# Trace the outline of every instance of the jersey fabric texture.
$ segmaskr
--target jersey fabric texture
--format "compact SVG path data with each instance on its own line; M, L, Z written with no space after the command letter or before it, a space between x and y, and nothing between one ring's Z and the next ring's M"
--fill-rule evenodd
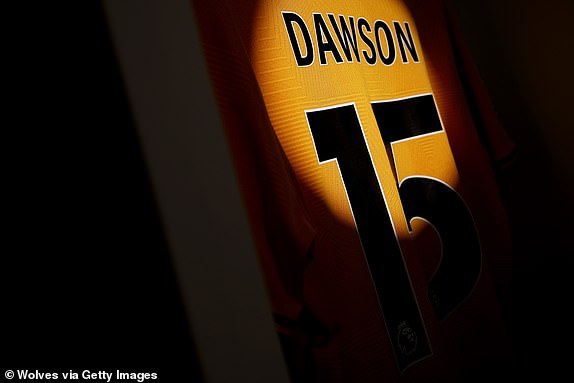
M193 1L212 81L242 189L277 328L283 340L293 382L439 382L482 381L510 371L513 359L508 330L511 250L506 219L496 186L492 165L507 158L514 147L498 123L471 62L442 3L434 1L212 1Z

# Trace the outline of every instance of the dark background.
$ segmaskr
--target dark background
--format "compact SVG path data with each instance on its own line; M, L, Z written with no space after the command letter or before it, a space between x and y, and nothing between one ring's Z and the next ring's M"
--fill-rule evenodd
M514 314L513 333L519 364L518 372L521 377L547 378L572 375L571 363L574 338L570 327L574 320L572 305L574 301L574 155L574 120L572 92L574 88L574 2L567 0L530 1L506 0L468 1L450 0L474 59L502 122L517 146L518 155L511 167L497 175L510 221L514 244L513 269Z
M1 262L2 298L2 368L42 369L124 369L159 371L165 376L191 381L201 381L197 359L149 179L101 6L93 0L53 4L48 2L4 7L3 45L4 79L3 162L3 241ZM572 347L574 251L571 237L574 230L572 150L574 119L572 111L574 11L571 0L523 1L451 1L501 119L518 146L518 156L512 167L498 175L514 238L514 322L512 328L518 355L517 375L546 377L571 372L568 363L573 355Z
M3 241L1 261L2 299L1 367L3 380L4 369L27 369L53 372L89 369L93 371L155 372L165 381L201 381L192 340L149 179L101 4L96 1L36 2L10 6L2 12L7 25L3 38L3 62L9 66L4 72L3 143L4 152L2 189L6 192L3 207Z

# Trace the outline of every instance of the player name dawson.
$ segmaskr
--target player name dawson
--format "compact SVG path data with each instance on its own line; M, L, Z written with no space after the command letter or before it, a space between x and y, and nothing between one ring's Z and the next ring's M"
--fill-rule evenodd
M301 16L294 12L282 11L282 15L294 56L299 67L305 67L314 64L317 57L321 65L326 65L333 62L337 63L366 62L370 65L381 63L388 66L394 64L397 60L397 50L398 48L401 63L406 64L410 62L419 63L419 57L408 21L401 22L397 21L390 23L379 19L372 23L362 17L357 18L350 16L339 15L338 20L332 12L325 15L318 13L313 13L313 25L308 25ZM327 61L327 53L332 57ZM336 38L338 45L334 42Z

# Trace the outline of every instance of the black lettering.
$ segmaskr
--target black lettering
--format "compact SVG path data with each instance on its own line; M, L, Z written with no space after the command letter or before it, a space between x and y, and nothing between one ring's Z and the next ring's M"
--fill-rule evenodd
M398 43L403 63L408 63L408 59L406 53L405 48L405 44L414 62L417 63L419 62L418 54L417 53L415 44L412 36L408 22L404 22L405 27L407 35L405 37L405 32L403 31L401 26L398 21L393 22L397 36Z
M355 27L355 18L351 16L338 15L339 21L333 13L328 13L327 16L333 29L330 30L324 16L319 13L313 13L313 19L320 65L328 65L327 52L331 53L336 63L343 63L345 58L347 62L361 62L361 54L369 65L375 65L377 61L377 53L384 65L389 66L395 63L397 55L397 43L400 52L402 63L409 63L409 54L411 62L418 63L420 62L415 42L408 22L393 21L393 26L382 20L377 20L372 27L364 17L358 18ZM283 11L282 15L296 62L299 67L313 65L315 49L310 31L302 17L295 12ZM360 48L357 37L357 29L360 38L365 46ZM337 44L333 35L333 30L339 43ZM344 57L339 49L343 50Z
M319 13L313 13L317 41L319 56L321 65L327 65L326 52L331 52L337 63L342 63L343 61L342 57L338 51L337 47L331 35L325 22L322 17Z
M376 63L376 56L375 47L373 43L365 33L364 28L367 32L371 32L371 28L367 21L363 18L359 18L357 22L358 27L360 36L362 41L370 48L371 54L372 55L368 55L366 50L362 49L363 55L368 64L373 65Z
M396 52L392 32L389 26L385 22L381 20L377 20L374 25L374 33L376 41L378 53L384 65L391 65L394 63L396 56ZM384 54L380 38L380 32L381 28L384 32L387 44L388 50L388 56Z
M298 66L308 66L312 64L314 59L312 41L307 27L303 19L298 14L291 12L282 12L283 19L285 24L294 55ZM304 39L305 45L306 55L303 56L294 28L294 24L297 24Z
M333 14L328 14L329 19L334 30L348 62L352 62L353 60L351 53L350 48L352 48L357 62L360 62L360 57L358 52L358 48L355 28L353 16L349 16L349 21L351 28L350 32L347 24L343 15L339 15L339 17L341 28L337 26L336 20Z

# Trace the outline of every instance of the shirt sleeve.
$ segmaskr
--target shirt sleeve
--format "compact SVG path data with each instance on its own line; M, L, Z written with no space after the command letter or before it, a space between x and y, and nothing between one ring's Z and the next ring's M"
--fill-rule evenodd
M442 1L448 30L453 48L453 52L460 78L478 134L496 168L504 168L512 163L516 152L516 145L503 126L492 102L486 86L472 57L470 49L465 41L457 19L453 10L446 1Z

